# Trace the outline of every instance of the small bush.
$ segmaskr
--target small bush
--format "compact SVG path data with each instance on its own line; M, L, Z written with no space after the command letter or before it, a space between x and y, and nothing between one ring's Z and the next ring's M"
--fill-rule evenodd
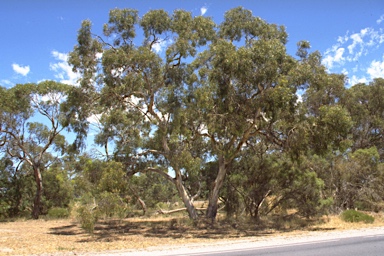
M98 219L98 216L97 211L96 211L89 206L87 205L82 205L77 208L77 219L79 222L82 228L89 233L91 233L91 235L94 231L94 227Z
M48 210L47 216L50 218L68 218L69 216L69 212L67 208L54 207Z
M100 194L100 197L98 203L98 210L101 218L102 217L107 218L116 217L120 219L124 218L128 215L129 211L129 207L128 206L122 199L118 194L108 192L104 192Z
M345 210L341 215L341 219L346 222L356 222L373 223L374 221L374 217L359 211L353 210Z

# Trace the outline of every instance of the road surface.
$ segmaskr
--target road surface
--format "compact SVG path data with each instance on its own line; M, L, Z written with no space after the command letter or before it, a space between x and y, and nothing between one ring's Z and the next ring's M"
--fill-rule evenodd
M197 244L186 245L171 248L166 246L163 247L149 248L139 251L118 251L101 253L96 255L103 256L109 255L118 256L252 256L261 256L265 255L274 256L314 256L318 255L335 256L345 255L350 256L365 256L384 255L384 227L345 231L311 232L295 236L289 235L258 237L242 240L230 240L217 243Z
M294 244L290 244L277 246L259 247L243 249L216 251L218 252L209 252L174 254L165 254L163 255L182 256L195 256L199 255L210 256L260 256L266 255L271 256L336 256L344 255L353 256L371 256L375 255L380 256L384 255L384 235L379 236L359 237L320 241Z

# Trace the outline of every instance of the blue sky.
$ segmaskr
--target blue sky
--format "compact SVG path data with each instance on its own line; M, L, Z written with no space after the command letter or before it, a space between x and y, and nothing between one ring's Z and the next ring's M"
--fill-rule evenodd
M191 12L195 16L199 15L210 16L218 23L222 21L225 11L238 6L242 6L268 22L286 26L289 35L288 50L291 54L295 54L297 41L307 40L311 43L312 49L320 51L323 56L323 62L330 72L344 73L349 77L349 86L359 82L368 82L377 77L384 77L384 0L312 0L262 0L248 1L206 0L202 1L182 0L178 1L142 0L131 1L99 0L0 0L0 30L2 34L0 57L0 86L10 87L18 83L37 82L48 79L69 83L75 83L77 76L66 63L67 55L73 48L76 43L76 36L82 20L90 19L93 23L95 33L101 34L102 25L107 22L109 10L115 8L133 8L139 11L140 16L152 9L164 9L170 13L175 9L183 9Z

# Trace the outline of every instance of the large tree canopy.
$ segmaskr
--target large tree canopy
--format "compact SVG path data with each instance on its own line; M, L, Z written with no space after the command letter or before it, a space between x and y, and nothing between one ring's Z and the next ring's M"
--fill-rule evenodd
M226 177L234 161L248 147L264 143L272 151L286 152L293 159L306 152L324 153L338 148L347 142L346 135L351 125L351 119L346 109L337 104L343 96L344 79L341 75L328 74L321 64L321 57L318 52L309 53L310 44L305 41L298 42L297 57L288 55L286 47L287 35L284 27L269 23L252 15L251 11L239 7L225 12L223 23L215 24L211 18L200 16L194 17L188 12L176 9L171 15L163 10L152 10L140 17L135 9L115 9L110 12L108 23L104 25L104 35L93 35L90 21L84 21L78 33L78 43L70 55L70 62L75 70L82 74L79 87L70 99L74 104L72 108L84 120L92 115L100 115L100 130L95 142L105 147L107 158L123 163L127 173L155 172L174 183L192 219L199 218L192 201L200 194L202 187L204 163L213 160L218 166L210 175L214 177L207 186L209 192L209 203L206 216L213 220L216 216L219 196ZM305 104L298 100L298 88L306 91L303 97ZM87 130L78 128L81 133Z
M70 55L69 62L81 76L77 87L50 81L22 84L9 88L0 87L0 217L21 215L30 208L34 218L54 207L68 207L72 199L77 212L96 220L98 216L126 216L133 206L138 207L146 214L155 206L180 200L193 221L200 219L201 204L196 204L197 199L205 201L207 219L214 221L220 204L224 204L227 218L244 213L258 221L262 215L295 209L299 215L309 217L327 210L337 211L347 208L358 208L377 211L383 209L384 191L384 146L384 78L376 78L368 84L359 84L346 88L346 75L329 73L322 64L320 52L310 50L310 42L298 41L296 55L291 55L287 49L288 36L284 27L269 23L253 15L251 11L239 7L226 11L221 23L215 23L210 17L194 16L189 12L180 9L168 14L165 10L152 10L140 16L137 10L129 9L112 9L102 35L94 35L91 21L85 19L78 32L78 41ZM97 154L79 154L92 127L96 127ZM72 144L68 144L65 138L67 132L77 135Z
M2 153L17 162L19 166L23 164L29 166L32 170L36 185L36 192L32 214L34 218L38 218L40 211L41 196L43 191L42 172L54 159L49 157L52 152L64 153L66 145L65 137L61 133L68 125L68 119L62 109L70 86L50 81L46 81L38 84L31 84L17 85L11 88L7 89L1 87L0 100L0 139L2 147Z

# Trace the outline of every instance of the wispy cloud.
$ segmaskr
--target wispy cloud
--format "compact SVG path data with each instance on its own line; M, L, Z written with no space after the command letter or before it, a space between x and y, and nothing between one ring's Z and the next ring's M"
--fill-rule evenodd
M335 63L338 64L344 62L345 58L343 56L345 49L341 47L340 48L336 47L332 49L328 51L327 51L325 56L323 59L323 63L327 68L332 69Z
M355 75L354 75L348 80L350 81L348 81L350 85L354 85L360 83L367 83L368 81L368 80L365 76L361 77L359 77Z
M72 67L68 64L68 54L64 53L61 53L57 51L52 51L51 53L54 58L57 62L55 63L51 63L50 65L50 69L55 72L55 77L62 83L70 84L73 85L77 85L78 83L78 79L80 78L80 74L76 73L72 71Z
M382 61L378 61L376 60L372 61L368 69L367 68L367 73L369 74L371 79L372 79L380 77L384 77L384 56L383 54Z
M16 63L12 64L12 69L13 67L14 72L23 76L27 76L30 71L30 67L28 66L22 66L18 64L14 64Z
M200 8L200 12L202 16L208 11L208 7L206 5Z
M380 24L383 20L384 22L384 13L383 16L382 14L376 22L378 23L376 24Z
M361 29L355 32L347 31L344 35L337 37L336 42L324 52L323 56L322 63L330 72L335 72L342 73L349 77L348 82L349 86L359 83L366 83L377 77L384 77L384 58L383 54L384 46L384 28L375 24L371 26ZM384 24L384 14L375 22L378 24ZM382 60L379 60L380 56L382 56Z
M0 81L0 86L5 86L3 85L7 86L11 86L14 85L10 80L4 79Z
M336 43L330 48L326 50L323 60L323 64L329 69L331 69L339 64L344 64L344 62L355 62L359 60L362 56L366 56L370 51L379 48L384 42L384 30L382 29L375 30L374 28L369 27L360 30L359 32L351 34L350 35L348 31L344 36L339 36ZM349 51L345 51L346 48Z

